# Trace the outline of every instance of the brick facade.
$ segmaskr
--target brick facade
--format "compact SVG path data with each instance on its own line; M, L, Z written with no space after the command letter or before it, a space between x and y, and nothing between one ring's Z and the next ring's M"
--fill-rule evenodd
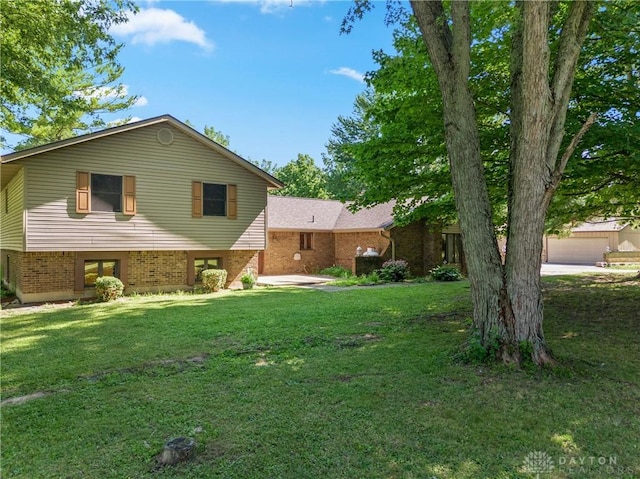
M334 233L313 232L312 250L300 250L300 232L269 232L267 249L264 254L262 273L268 275L313 273L334 265L335 257ZM298 260L296 255L300 255Z
M148 292L153 291L187 289L187 251L133 251L128 253L128 264L127 291Z
M356 248L361 247L363 252L370 248L374 248L381 256L388 252L390 257L389 239L383 236L378 232L356 232L354 233L336 233L336 251L335 264L351 270L355 274L355 264Z
M2 278L3 283L11 290L16 292L21 291L22 287L21 279L22 277L22 252L11 250L3 250L1 252Z
M406 226L391 228L390 233L395 243L395 253L396 259L403 259L408 262L413 276L426 276L430 270L442 263L442 235L440 229L436 229L431 226L420 221L417 221ZM384 255L386 259L391 259L391 250L390 247Z
M153 251L107 252L22 252L2 249L3 281L6 276L8 257L9 271L8 281L23 303L92 297L94 293L93 288L84 288L84 260L117 259L121 265L121 277L125 283L125 293L185 290L193 288L193 261L197 258L220 258L222 267L228 271L227 287L241 288L240 277L249 270L258 271L259 263L259 251ZM388 236L393 239L396 259L408 260L413 276L424 276L434 267L442 262L442 233L419 221L406 226L393 228L385 232L313 232L312 249L300 250L300 232L270 232L268 247L264 254L261 274L289 274L314 273L333 265L339 265L354 271L356 248L375 248L384 259L391 258L393 248Z
M441 232L422 222L416 222L406 226L393 228L385 232L354 232L314 233L313 251L300 251L300 232L270 232L268 247L264 254L264 264L261 272L268 275L314 273L324 268L336 265L349 269L355 273L355 264L356 248L361 247L363 252L372 247L386 260L392 257L391 237L395 244L395 258L408 261L413 275L418 276L428 275L429 270L442 263L442 239ZM293 259L295 254L300 254L300 260Z
M241 288L240 278L249 268L257 272L258 264L258 251L206 251L198 252L176 251L138 251L109 253L105 252L21 252L2 249L2 258L3 276L6 276L8 259L9 273L8 284L22 302L26 303L88 298L95 296L94 288L84 288L84 261L90 259L116 259L120 261L121 268L120 275L125 283L125 293L170 291L192 289L193 285L188 285L189 269L193 267L192 258L215 257L221 258L222 267L228 271L227 287Z

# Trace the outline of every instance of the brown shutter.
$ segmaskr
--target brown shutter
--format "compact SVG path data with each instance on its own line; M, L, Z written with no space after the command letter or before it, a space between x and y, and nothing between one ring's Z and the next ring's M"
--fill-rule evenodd
M192 181L192 217L202 217L203 213L203 207L202 202L203 198L202 191L202 182L196 181Z
M227 217L230 219L237 219L237 185L227 185Z
M126 215L134 215L137 213L136 194L136 180L135 176L123 176L124 189L123 187L124 204L123 213Z
M88 214L90 211L90 198L91 194L90 189L90 174L87 172L77 172L76 183L76 213L81 214Z

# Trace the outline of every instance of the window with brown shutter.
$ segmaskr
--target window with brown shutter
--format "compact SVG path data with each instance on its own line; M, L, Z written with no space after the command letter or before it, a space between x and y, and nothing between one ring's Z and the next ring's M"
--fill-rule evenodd
M214 216L225 217L231 219L237 219L237 186L211 183L205 183L198 181L192 181L192 217Z
M123 178L124 188L123 186L124 206L123 213L126 215L135 215L137 211L136 198L136 180L135 176L124 176Z
M228 203L227 208L227 217L230 219L237 219L237 185L227 185L227 199Z
M76 172L76 214L87 214L93 211L120 212L126 215L135 215L137 211L136 190L136 176L128 176L108 175L85 172Z
M192 181L192 217L202 217L202 182L196 181Z
M90 188L90 174L87 172L77 172L76 185L76 213L81 214L88 214L90 211L90 197L91 193Z

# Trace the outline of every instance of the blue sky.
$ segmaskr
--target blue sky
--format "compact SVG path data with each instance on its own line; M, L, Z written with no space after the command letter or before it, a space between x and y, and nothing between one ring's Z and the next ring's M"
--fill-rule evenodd
M121 79L129 94L140 95L138 104L123 114L142 119L168 113L182 121L190 120L200 132L205 125L212 126L230 137L230 148L242 156L255 161L265 159L282 166L301 153L312 155L318 165L322 165L321 155L330 136L330 128L339 115L350 115L355 95L365 90L362 74L375 68L371 53L375 49L391 50L392 29L384 25L385 6L383 1L348 35L339 35L340 24L351 3L344 1L293 0L293 8L290 0L152 1L139 2L140 12L127 23L112 29L113 36L125 45L118 59L126 70Z

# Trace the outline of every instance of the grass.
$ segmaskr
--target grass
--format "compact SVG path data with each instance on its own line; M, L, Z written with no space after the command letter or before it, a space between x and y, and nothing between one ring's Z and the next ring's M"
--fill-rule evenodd
M7 314L2 320L2 399L40 392L47 394L37 400L2 406L2 477L41 478L216 478L436 478L440 479L533 478L522 462L532 451L542 451L554 459L555 470L541 474L541 478L630 478L640 476L640 320L640 282L628 274L583 277L558 277L545 279L546 335L562 366L551 370L521 370L478 364L460 364L452 359L466 336L471 307L468 282L415 284L394 288L357 288L332 293L301 289L259 289L222 294L130 298L113 304L95 304L23 314ZM199 445L193 461L158 470L153 459L168 439L179 436L193 436Z

